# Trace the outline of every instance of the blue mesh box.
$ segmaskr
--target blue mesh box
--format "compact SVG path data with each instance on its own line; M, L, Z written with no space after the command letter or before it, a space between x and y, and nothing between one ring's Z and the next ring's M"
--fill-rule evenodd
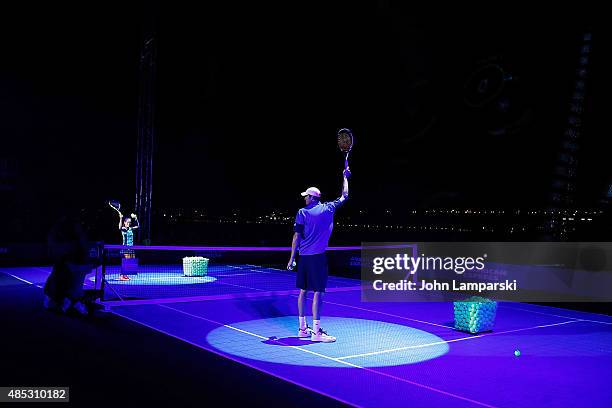
M468 332L473 334L492 330L494 325L497 306L497 302L481 297L473 297L462 301L454 302L454 327L458 330Z

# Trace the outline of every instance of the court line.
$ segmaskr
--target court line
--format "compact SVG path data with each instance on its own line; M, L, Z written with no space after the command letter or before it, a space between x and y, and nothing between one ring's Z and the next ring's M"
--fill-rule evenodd
M288 345L279 341L279 343L291 348L329 360L351 367L361 369L371 373L377 374L425 389L439 393L443 395L455 398L489 408L495 408L494 406L475 400L445 391L419 383L403 378L369 368L361 366L332 357L328 356L296 346ZM181 310L164 305L157 305L164 308L165 308L199 319L245 334L265 340L269 340L269 338L253 333L197 315L192 314ZM200 348L207 350L209 350L200 345L196 345Z
M2 270L0 270L0 272L4 273L13 277L16 279L37 287L43 289L43 286L26 280ZM37 267L28 267L24 269L31 269L41 271L47 273L48 273L47 277L47 279L51 272L46 269ZM92 287L96 287L85 279L84 283L82 284L85 286Z
M257 296L247 296L243 294L236 294L213 296L194 297L184 298L167 298L159 303L179 303L183 299L187 301L195 301L231 299L240 298L265 296L288 295L293 296L296 294L295 290L279 291L269 291L264 294L265 289L259 289L221 282L217 283L237 287L258 291ZM518 310L531 313L568 319L579 321L609 325L612 325L612 322L608 322L553 314L515 307L508 305L500 305L500 307L513 310ZM434 323L405 317L379 311L328 301L324 301L327 303L389 316L430 325L454 329L452 326L441 325ZM33 283L6 272L6 274L26 283L42 288L42 286ZM344 287L334 290L328 290L328 292L333 292L352 291L357 289L350 287L345 291ZM33 269L45 272L49 272L45 269L36 267L30 267L27 269ZM273 272L256 271L252 269L246 269L258 273L263 273L272 274ZM151 304L151 302L143 301L135 304ZM272 268L265 268L284 272L283 270ZM93 286L86 281L84 285ZM122 305L129 305L123 301ZM240 268L229 265L228 266L234 268ZM130 302L139 302L137 301L127 301ZM259 266L254 267L261 268Z
M4 271L1 272L12 277L18 280L28 284L31 285L36 286L40 288L42 288L42 286L34 284L35 283L26 280L14 275Z
M359 307L350 305L343 304L335 302L332 302L328 300L324 300L324 304L332 304L338 306L342 306L354 309L380 314L397 318L421 323L439 327L454 329L454 327L420 320L418 319L409 318L388 313ZM333 292L326 288L326 292ZM312 300L312 297L307 299ZM298 296L292 295L294 297Z
M35 286L42 289L44 287L40 285L39 285L21 278L17 276L7 272L4 270L0 270L0 272L1 272L14 278L25 283ZM27 267L22 269L34 269L42 271L43 269L41 268L31 267ZM23 268L19 268L17 269L21 269Z
M284 380L310 390L327 396L349 405L355 405L355 404L337 397L308 386L277 375L271 372L262 369L253 365L207 348L160 329L113 311L111 313L169 336L180 340L206 351L210 352L265 373ZM295 346L284 345L293 348L327 359L352 367L362 369L368 372L380 375L425 389L439 393L443 395L455 398L489 408L496 408L495 406L448 392L382 372L343 361ZM211 320L160 304L158 306L173 310L214 324L232 329L261 339L268 340L268 338ZM34 286L34 284L7 273L8 275Z
M286 252L290 252L292 248L290 247L248 247L220 246L216 247L210 246L153 246L135 245L131 246L117 245L104 245L104 250L111 249L117 250L120 249L133 250L182 251L184 250L206 252L204 251L219 251L258 252L263 251ZM399 245L377 246L343 246L345 247L333 246L327 247L327 251L344 251L348 250L357 251L365 249L399 249L414 248L416 244L397 244Z
M355 306L338 303L324 300L324 304L333 304L338 306L342 306L346 307L380 314L398 318L402 319L445 328L456 329L452 326L448 326L406 317L378 311L372 309L368 309ZM571 319L575 321L589 322L610 325L612 325L612 322L607 322L594 320L575 318L567 316L557 315L546 313L533 311L525 309L508 307L506 306L500 305L500 307L534 313L568 319Z
M417 319L409 318L375 310L358 307L330 301L326 300L325 303L361 310L406 320L418 322L424 324L453 329L453 326L442 325ZM229 299L253 297L257 296L247 296L243 294L231 294L229 295L208 296L185 298L184 301L179 298L167 298L158 303L177 303L186 301L213 300ZM239 287L256 291L259 291L258 296L263 296L264 291L266 296L287 295L293 296L296 292L291 290L283 291L269 291L267 292L263 289L254 288L217 281L220 284ZM509 307L505 305L499 305L502 307L511 309L568 319L604 324L612 325L612 323L586 319L581 319L572 317L540 312L519 308ZM231 265L226 265L231 268L254 271L255 273L272 274L276 272L269 272L261 271L250 268L242 268ZM128 305L126 302L140 302L131 304L152 304L152 302L146 300L141 302L137 301L126 301L121 304ZM290 275L290 273L280 269L266 267L265 269L269 269L285 273L278 275ZM333 291L328 289L327 292L338 292L343 290L337 290ZM265 268L255 265L253 266L256 268ZM350 290L354 290L352 287Z
M210 274L206 275L209 276L215 276L219 277L228 278L239 276L255 275L255 276L259 273L266 273L270 274L273 272L260 272L252 271L254 272L241 273L237 273L217 274L216 275Z
M299 289L292 289L290 290L269 291L261 292L241 292L222 295L206 295L190 297L181 297L163 298L116 301L100 301L99 304L110 307L117 306L150 305L172 303L182 303L206 301L239 299L265 297L276 296L291 296L296 297L299 293ZM328 293L336 292L359 291L361 287L339 287L326 289Z
M612 322L607 322L595 320L585 319L559 315L548 313L540 312L532 310L520 308L505 306L507 305L500 305L500 307L507 309L513 310L517 310L537 314L556 317L562 318L571 319L575 321L588 322L597 323L601 324L612 325ZM589 312L585 312L589 314L591 313Z
M154 301L148 300L109 301L101 302L102 304L110 306L157 304L172 303L183 303L191 301L219 300L224 299L231 299L266 296L273 296L286 295L296 297L300 290L272 291L267 292L263 289L259 289L247 287L242 288L260 291L250 295L246 294L214 295L210 296L183 298L161 298ZM379 311L325 300L324 304L331 304L364 311L383 315L434 326L454 330L453 326L444 325L406 317ZM356 291L357 287L343 287L341 288L331 288L326 290L326 293L349 291ZM217 281L217 283L226 285L243 287L238 285L234 285Z
M116 306L144 305L151 304L180 303L200 301L217 300L247 298L256 297L289 295L295 297L299 294L299 289L295 289L272 291L224 282L217 280L213 283L247 289L255 291L254 293L236 293L224 295L206 295L190 297L161 298L150 300L151 299L116 301L100 301L99 303L109 307ZM361 290L360 286L343 286L339 287L333 287L326 290L331 293L336 292L352 291ZM248 268L241 268L236 266L228 265L229 267L244 270L250 270L256 273L277 274L276 272L261 272ZM132 285L119 285L129 287Z
M276 274L280 275L285 276L295 277L295 272L287 271L287 270L270 267L261 266L249 264L244 264L253 268L258 268L256 269L245 269L250 270L257 273L272 274ZM328 278L328 281L335 281L339 282L348 281L355 281L360 284L360 280L350 278L334 276L330 275ZM243 269L243 268L231 265L226 265L231 268ZM274 271L274 272L261 271L257 269L264 269Z
M277 275L286 277L295 275L279 269L264 267L259 267L254 265L250 265L246 264L251 267L247 268L231 265L227 265L224 267L246 271L250 271L250 273L237 274L227 273L217 273L210 268L208 269L212 272L207 276L216 277L226 277L230 278L236 276L253 275L258 274ZM355 281L354 279L346 278L329 277L329 281L346 283L347 280L351 281ZM119 275L118 271L111 273L107 273L106 276L113 275ZM245 288L255 290L265 291L265 289L259 289L242 286ZM178 275L182 277L182 275L168 273L168 277L172 279L173 275ZM167 279L162 277L163 278L147 278L151 280L158 280ZM272 270L274 271L269 271L257 270L263 268ZM226 284L223 282L216 282L220 284ZM228 285L237 286L239 285L228 284ZM197 282L201 284L205 282ZM180 277L176 276L177 280ZM253 267L257 268L259 269L254 269ZM286 272L284 273L278 273L280 272Z
M453 326L448 326L406 317L392 314L371 309L368 309L350 305L324 300L324 304L333 304L338 306L342 306L346 307L380 314L398 318L406 320L414 321L425 324L453 329ZM612 325L612 322L608 322L593 320L572 317L552 314L548 313L538 312L526 309L510 307L506 305L498 305L501 307L509 309L518 310L529 312L536 313L544 315L551 316L579 321L598 323L603 324ZM582 313L592 314L593 313L587 312ZM312 300L311 298L308 299Z
M197 348L214 354L261 372L282 380L299 386L310 391L321 394L341 402L345 404L354 406L355 404L335 396L333 396L322 391L302 383L282 377L280 377L272 372L252 364L236 358L228 354L225 354L213 349L208 349L197 343L191 341L159 328L158 328L124 315L115 311L110 312L117 316L125 319L142 326L189 344Z
M409 318L392 314L369 309L362 308L354 306L338 303L325 300L324 303L327 304L332 304L360 310L375 313L397 318L405 320L412 321L439 327L454 329L453 326L442 325L417 319ZM280 295L286 294L291 296L296 297L293 291L286 293L276 293ZM254 290L265 291L262 289L258 289L246 287L245 288L249 289ZM338 290L332 291L328 289L327 292L338 292L342 290ZM174 303L172 302L162 302L165 303ZM266 268L271 269L278 270L274 268ZM222 284L228 284L226 283L218 282ZM238 268L237 266L233 268ZM284 272L285 271L279 270L280 271ZM234 266L229 265L230 267ZM350 289L353 290L353 288Z
M406 317L378 311L370 309L363 308L355 306L343 304L326 300L324 300L324 304L332 304L338 306L342 306L350 308L384 315L394 317L400 319L412 321L430 325L445 328L454 329L454 327L420 320ZM333 291L329 289L326 289L326 293L331 292L340 292L340 290ZM293 295L289 296L298 297ZM310 297L307 299L312 300ZM361 289L361 287L358 288Z
M244 294L238 294L182 298L167 298L157 303L177 303L185 301L193 301L216 300L241 298L266 296L289 295L295 297L295 290L279 291L269 291L263 294L265 290L221 282L217 282L220 284L238 287L258 291L257 296L247 296ZM434 323L378 311L329 301L326 300L325 303L361 310L425 324L446 328L455 329L451 326L441 325ZM612 322L606 322L602 321L578 318L541 312L505 305L499 305L503 308L562 318L578 321L612 325ZM106 303L110 306L118 305L141 304L153 304L149 301L146 300L142 301L126 301L135 303L118 302ZM7 272L3 272L14 278L37 287L42 288L42 286L28 281ZM345 288L336 288L336 290L327 290L331 292L352 291L356 289L352 288L341 290ZM45 269L36 267L31 267L27 269L33 269L45 272L49 272ZM267 273L262 271L252 271L258 273ZM93 286L86 282L86 286ZM271 269L277 270L274 268L266 268Z
M323 304L331 304L339 306L343 306L349 308L365 311L379 314L397 318L421 323L439 327L453 329L454 331L454 327L420 320L392 314L375 310L363 308L355 306L329 301L325 299Z
M95 285L92 283L88 281L87 276L95 272L91 272L87 274L84 280L83 285L89 287L94 287L95 289ZM48 269L37 267L32 267L27 269L34 269L50 274L52 270L52 266L50 272ZM42 286L34 284L36 286L42 288ZM93 268L92 271L94 270Z
M519 310L558 317L568 318L573 320L554 324L538 326L495 333L479 335L446 341L394 349L384 350L382 351L335 358L323 355L309 350L303 349L298 346L286 346L327 359L353 367L363 369L366 371L381 375L414 385L420 387L484 406L492 407L490 405L457 395L405 379L347 362L341 360L352 358L375 355L397 351L425 347L438 344L454 342L495 335L561 325L581 321L589 321L591 320L577 319L569 317L550 314L523 309L510 307L510 309ZM227 325L195 315L164 305L158 306L166 308L234 330L266 340L269 338L252 333ZM331 302L325 302L332 304L393 316L392 314ZM4 272L4 273L26 283L42 288L40 286L11 274ZM436 324L415 319L406 318L404 319L441 326ZM118 315L146 326L146 325L115 312L112 312ZM607 322L591 321L598 323L608 324ZM210 351L198 345L195 346ZM152 328L161 332L159 329ZM248 289L259 290L253 288ZM297 385L303 386L301 383ZM401 316L394 316L401 318Z
M432 343L396 348L367 353L346 356L340 357L336 357L340 360L384 354L399 351L422 348L447 343L445 344L461 341L504 334L549 327L562 325L570 323L574 323L577 321L573 320L564 322L546 325L543 325L526 328L490 333L486 333L481 335L477 335L450 340L446 341L447 340Z
M259 268L259 267L252 265L248 265L247 263L248 268L245 268L232 265L225 265L225 267L227 267L235 269L251 271L255 273L271 274L275 272L273 272L259 271L252 268L255 267ZM268 269L272 269L270 268L265 268ZM230 275L232 274L227 274Z
M145 277L146 281L154 282L157 281L166 281L170 280L177 281L187 281L187 279L192 280L193 283L181 283L176 285L186 285L212 282L211 280L205 281L206 277L201 277L197 276L187 278L182 276L178 276L165 276L149 277ZM133 282L129 283L125 281L121 281L123 286L146 286L138 282L143 282L138 280L130 280ZM116 282L119 278L112 277L115 279L107 279L107 282ZM106 278L116 274L106 274ZM118 273L116 277L120 276ZM155 286L154 284L150 286Z
M251 287L234 284L232 284L224 282L218 282L218 280L214 282L216 282L219 284L224 285L242 288L244 289L248 289L256 291L266 291L263 289L251 288ZM135 303L140 301L131 301L127 300L129 301L118 301L119 305L140 304L157 304L154 302L149 301L151 300L145 300L139 303ZM176 302L176 299L182 299L180 298L164 298L167 300L174 299ZM112 305L110 302L103 302L103 304ZM186 299L192 299L193 301L193 298L183 298ZM172 303L167 301L163 303ZM126 303L128 302L134 302L132 303ZM125 285L128 286L130 285ZM149 303L144 303L147 302Z

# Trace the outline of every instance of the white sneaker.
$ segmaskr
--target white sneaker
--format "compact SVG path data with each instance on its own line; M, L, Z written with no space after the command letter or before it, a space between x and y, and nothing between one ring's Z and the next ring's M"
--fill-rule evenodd
M335 342L336 338L332 336L329 336L325 331L320 328L319 329L318 334L313 331L311 337L311 341L316 342L321 342L328 343Z
M306 328L300 328L298 331L298 338L305 339L311 338L312 330L309 326L304 327Z

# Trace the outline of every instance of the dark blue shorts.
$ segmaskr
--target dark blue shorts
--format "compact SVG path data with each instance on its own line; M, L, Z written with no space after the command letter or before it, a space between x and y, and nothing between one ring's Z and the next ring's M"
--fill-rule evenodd
M311 255L299 255L296 283L296 287L300 289L324 292L327 285L328 273L327 255L324 253L321 254Z

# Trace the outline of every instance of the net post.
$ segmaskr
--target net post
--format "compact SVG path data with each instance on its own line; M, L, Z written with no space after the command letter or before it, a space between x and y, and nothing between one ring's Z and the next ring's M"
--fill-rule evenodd
M107 255L107 250L105 246L103 246L102 253L102 266L100 286L100 301L104 301L105 293L106 273Z

